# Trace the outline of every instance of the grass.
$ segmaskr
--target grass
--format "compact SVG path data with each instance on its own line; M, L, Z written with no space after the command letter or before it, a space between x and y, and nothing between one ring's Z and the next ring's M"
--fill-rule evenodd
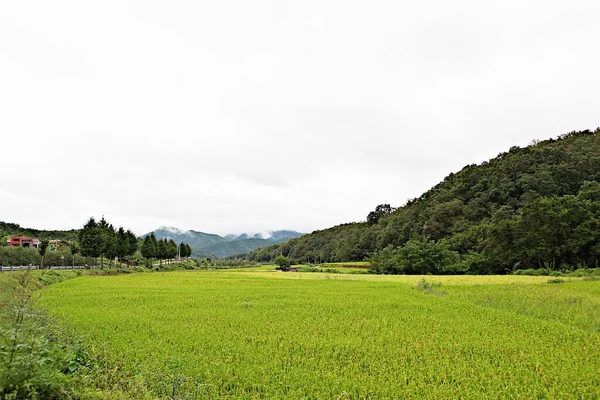
M20 272L1 274L0 279L0 397L4 399L71 399L73 394L74 375L81 366L82 353L73 338L66 335L59 335L59 330L45 315L32 307L32 301L37 289L47 284L56 282L76 275L71 272L62 274L54 271L36 271L29 273Z
M370 262L366 261L353 261L351 262L346 262L326 263L320 264L320 267L327 268L347 268L345 267L352 268L363 268L361 269L369 268L371 267Z
M547 284L548 277L516 276L427 276L419 291L423 276L390 276L286 273L244 270L240 271L181 272L76 278L44 289L38 304L84 337L86 350L135 382L136 393L126 386L114 389L128 391L130 397L195 398L501 398L597 398L600 394L600 282L568 280L560 284ZM444 295L430 295L427 289L441 293L440 285Z
M97 355L94 360L89 358L78 337L59 326L43 312L33 306L40 289L48 285L84 275L112 275L127 273L149 271L143 268L130 268L121 270L116 269L63 271L47 270L20 271L0 274L0 398L9 400L26 399L122 399L136 393L136 387L131 385L126 375L113 373L113 366L108 366L105 359ZM120 386L127 386L127 396L120 390Z

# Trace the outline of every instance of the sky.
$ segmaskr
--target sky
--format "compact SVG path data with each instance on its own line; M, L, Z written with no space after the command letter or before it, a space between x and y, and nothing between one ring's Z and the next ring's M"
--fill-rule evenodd
M163 225L221 234L287 229L308 232L351 221L360 221L381 202L401 206L468 164L481 163L516 145L520 146L575 130L594 129L600 125L600 2L577 0L430 1L226 0L221 1L163 0L46 1L8 0L0 2L0 220L38 229L69 229L81 227L90 216L105 216L111 223L142 234Z

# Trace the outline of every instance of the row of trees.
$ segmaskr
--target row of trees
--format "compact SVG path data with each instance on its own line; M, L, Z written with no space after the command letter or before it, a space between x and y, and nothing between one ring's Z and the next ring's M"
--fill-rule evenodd
M572 132L555 139L535 142L524 148L515 147L480 165L469 165L459 172L450 174L440 183L416 199L408 200L405 205L396 209L386 204L381 205L368 215L366 222L346 224L313 233L288 242L253 251L246 256L249 261L269 262L279 255L287 256L295 263L318 261L326 262L363 260L372 258L381 273L418 273L413 268L427 272L507 273L515 269L547 267L562 268L579 265L596 266L599 259L600 233L600 129L593 131Z
M138 241L136 235L130 230L126 230L122 227L115 229L113 225L107 222L103 217L98 223L92 216L79 232L78 235L79 251L85 257L90 257L96 259L99 257L109 259L111 263L114 258L122 260L126 259L134 255L138 249Z
M191 256L192 250L188 244L182 243L178 246L172 239L167 239L157 240L153 232L151 234L145 237L140 250L143 256L148 259L153 259L164 260L173 259L178 256L182 258L187 258Z
M92 264L90 258L96 266L99 258L101 265L108 258L110 266L115 259L139 262L139 248L143 257L150 260L156 259L160 260L173 259L179 255L182 259L189 258L192 254L191 246L182 242L178 247L173 240L157 240L153 233L144 239L140 250L139 240L131 230L126 230L122 227L117 229L103 217L99 222L92 216L77 233L77 241L64 242L64 246L60 246L52 252L48 253L49 240L43 239L39 248L6 248L0 252L0 265L36 265L59 266L74 263L79 265ZM4 224L5 227L18 228L17 224ZM7 236L5 231L0 231L2 237ZM138 257L132 257L137 253Z

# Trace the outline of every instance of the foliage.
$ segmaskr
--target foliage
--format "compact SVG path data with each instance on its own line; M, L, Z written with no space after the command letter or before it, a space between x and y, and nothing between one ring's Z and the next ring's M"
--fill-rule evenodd
M249 261L267 262L282 254L290 258L293 263L314 263L364 260L372 257L378 261L378 270L383 273L449 273L504 274L516 269L543 268L564 269L571 265L595 266L600 256L600 129L593 131L571 132L558 138L537 142L525 148L515 147L480 165L469 165L457 173L452 173L437 185L417 198L409 200L401 207L395 209L387 204L380 205L367 218L367 222L345 224L312 233L285 243L253 251L246 256ZM445 261L433 258L415 259L415 253L428 258L437 245ZM460 259L452 263L456 256L444 250L458 253Z
M377 206L375 210L369 213L366 219L368 224L376 224L381 218L392 215L395 210L390 204L382 204Z
M290 260L286 257L282 255L280 255L273 260L273 263L279 267L277 268L283 271L288 271L290 268L291 264Z
M117 230L103 218L98 222L92 216L79 232L78 238L81 254L86 257L91 257L94 259L106 257L111 264L114 258L123 259L129 258L136 253L138 246L137 238L133 232L129 230L126 231L121 227Z
M48 231L29 228L22 228L19 224L0 221L0 238L9 235L13 235L33 237L50 240L50 239L68 241L72 241L77 240L78 234L78 230L61 231L53 230Z
M47 251L49 245L49 241L47 240L42 240L38 249L39 253L42 258L44 257Z
M389 246L374 255L371 259L371 264L377 273L394 274L444 274L462 272L463 265L460 262L460 255L455 251L450 250L444 242L437 243L426 238L409 240L404 246L396 248Z
M189 258L192 254L192 250L190 245L182 242L179 246L178 248L179 250L179 255L182 259L185 258Z
M19 247L0 247L0 266L33 266L41 264L41 257L37 249L33 248ZM43 265L46 267L57 266L80 265L85 265L86 259L78 253L73 254L70 247L60 247L54 251L46 252Z
M158 254L158 244L156 238L153 233L144 238L144 240L140 250L143 257L150 259L155 258Z

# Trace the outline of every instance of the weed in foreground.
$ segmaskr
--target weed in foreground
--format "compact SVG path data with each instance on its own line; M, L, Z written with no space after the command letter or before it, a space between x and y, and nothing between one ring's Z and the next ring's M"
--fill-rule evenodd
M46 318L32 308L32 301L34 290L40 283L31 279L30 274L26 272L15 275L16 285L13 289L12 296L8 297L0 310L0 397L4 399L66 399L71 398L71 374L78 369L78 356L60 343L51 331L51 326Z

